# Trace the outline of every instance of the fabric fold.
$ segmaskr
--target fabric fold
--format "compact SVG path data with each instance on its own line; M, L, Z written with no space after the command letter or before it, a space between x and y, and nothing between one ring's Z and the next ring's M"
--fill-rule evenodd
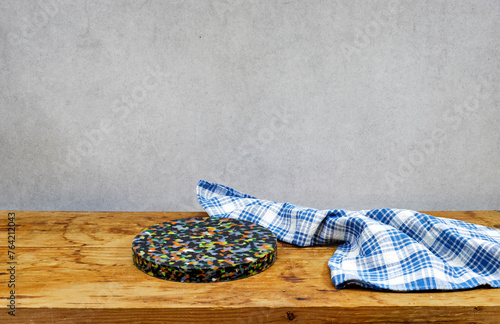
M341 289L353 284L378 290L383 289L395 291L445 290L467 289L484 285L496 288L500 287L500 230L451 219L440 218L414 211L402 209L379 209L355 211L337 209L321 210L303 207L287 203L280 203L257 198L223 185L200 180L197 187L198 201L210 216L241 219L253 222L270 229L281 241L304 247L338 242L339 246L328 262L331 272L331 278L336 288Z

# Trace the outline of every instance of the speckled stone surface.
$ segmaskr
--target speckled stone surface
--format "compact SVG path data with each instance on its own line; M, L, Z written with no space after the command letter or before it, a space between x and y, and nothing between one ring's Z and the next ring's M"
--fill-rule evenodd
M261 226L245 221L226 218L202 217L196 217L169 221L158 224L145 229L135 237L132 244L133 260L136 266L142 271L152 276L163 279L184 282L215 282L235 280L248 277L259 273L270 267L277 258L277 239L271 231Z

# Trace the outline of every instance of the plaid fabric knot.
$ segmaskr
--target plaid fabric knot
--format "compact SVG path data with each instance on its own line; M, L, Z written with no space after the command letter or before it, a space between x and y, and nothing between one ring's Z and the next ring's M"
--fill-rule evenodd
M450 219L436 217L410 210L396 209L380 209L353 211L336 209L326 210L318 210L285 203L280 203L259 199L225 186L201 180L197 187L198 201L210 216L235 218L254 222L271 230L281 241L304 247L339 242L340 244L328 263L331 270L331 279L337 289L344 288L351 284L379 290L383 289L397 291L439 290L467 289L483 285L500 288L500 231L483 226Z

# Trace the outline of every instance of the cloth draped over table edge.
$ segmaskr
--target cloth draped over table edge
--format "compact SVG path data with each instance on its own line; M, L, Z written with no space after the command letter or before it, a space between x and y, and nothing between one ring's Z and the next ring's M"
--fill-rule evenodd
M456 220L441 218L410 210L388 208L354 211L338 209L320 210L290 204L259 199L223 185L200 180L197 187L198 200L207 213L213 217L225 217L250 221L270 229L280 241L303 247L336 243L341 243L328 262L331 273L331 279L337 289L345 288L353 284L377 290L407 291L468 289L484 285L495 288L500 287L500 230Z

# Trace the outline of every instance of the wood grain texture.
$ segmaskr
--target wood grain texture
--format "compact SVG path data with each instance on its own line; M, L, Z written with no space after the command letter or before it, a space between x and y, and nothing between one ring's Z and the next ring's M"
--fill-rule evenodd
M404 322L498 323L500 319L500 289L483 288L451 292L429 292L407 293L377 292L360 288L336 290L331 281L327 263L337 246L302 248L279 242L277 260L271 268L256 276L235 281L209 284L184 283L165 281L147 275L136 269L131 259L131 244L135 235L145 228L165 220L207 215L203 212L44 212L16 211L16 296L16 317L9 316L7 307L3 306L0 321L17 323L92 322L104 323L122 321L141 323L157 321L210 323L309 322L313 323ZM457 219L500 229L500 211L455 212L426 212L432 215ZM5 298L8 292L7 283L7 211L0 211L2 237L0 245L3 305L7 305Z

